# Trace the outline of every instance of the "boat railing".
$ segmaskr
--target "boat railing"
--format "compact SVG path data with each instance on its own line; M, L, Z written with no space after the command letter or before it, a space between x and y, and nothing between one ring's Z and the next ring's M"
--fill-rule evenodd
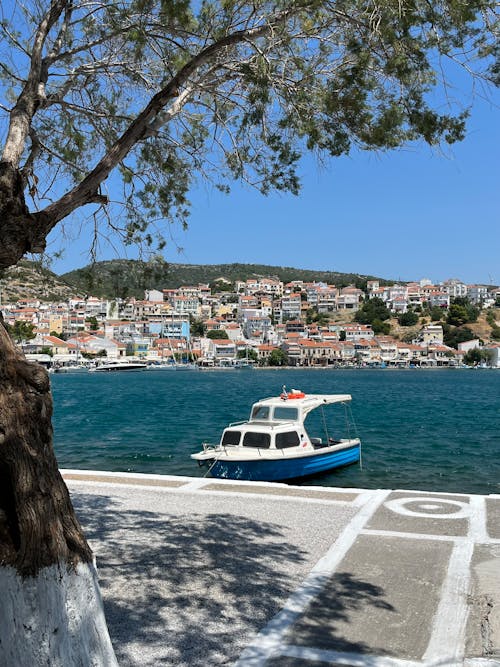
M203 451L205 452L209 451L214 450L216 449L217 445L210 443L204 442L202 443Z

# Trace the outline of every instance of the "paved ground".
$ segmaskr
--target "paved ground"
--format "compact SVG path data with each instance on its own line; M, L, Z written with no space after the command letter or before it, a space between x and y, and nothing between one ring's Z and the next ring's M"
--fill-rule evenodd
M78 514L96 555L109 629L121 666L213 666L323 667L327 665L361 667L500 667L500 496L458 495L408 491L352 490L160 476L64 471Z

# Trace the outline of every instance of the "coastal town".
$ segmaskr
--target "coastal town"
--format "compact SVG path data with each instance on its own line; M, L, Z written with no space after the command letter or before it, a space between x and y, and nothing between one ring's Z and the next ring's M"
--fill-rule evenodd
M355 286L340 287L322 282L293 281L285 283L274 277L257 277L232 283L223 277L211 284L186 285L173 289L146 289L143 299L76 297L60 302L46 302L36 298L2 303L3 317L18 343L29 357L56 370L84 369L109 361L141 361L155 367L231 368L269 366L311 367L369 366L420 367L462 366L474 349L477 353L472 365L500 367L500 332L496 320L500 298L500 288L466 284L455 278L435 285L430 280L384 285L379 280L367 280L365 290ZM456 322L450 319L454 309L464 309L464 303L477 313L486 313L491 329L487 340L462 327L469 334L455 339L454 345L447 341L448 322L461 325L466 317ZM376 303L379 308L378 317L360 316Z

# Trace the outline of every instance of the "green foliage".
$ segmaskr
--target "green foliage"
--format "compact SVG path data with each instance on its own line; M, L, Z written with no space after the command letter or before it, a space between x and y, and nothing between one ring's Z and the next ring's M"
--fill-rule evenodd
M418 323L419 317L417 313L410 311L402 314L398 316L398 323L402 326L412 326Z
M362 324L373 324L374 320L384 321L390 318L391 314L389 310L386 306L383 300L378 297L374 297L365 301L361 307L356 313L354 317L355 321Z
M86 321L89 325L90 331L97 331L99 328L99 324L96 317L92 316L87 318L86 317Z
M102 358L107 357L107 351L103 349L96 352L92 352L82 351L81 354L84 358L90 360ZM126 356L130 356L128 349L126 352Z
M213 282L209 284L212 294L222 292L231 292L233 289L233 284L229 281L224 280L220 279Z
M371 323L372 329L376 335L386 335L390 334L391 328L390 323L386 321L382 321L380 318L375 318Z
M306 323L309 324L315 323L319 326L323 326L327 325L329 321L329 317L327 313L319 313L316 307L307 310L306 315Z
M429 310L429 315L432 322L438 322L442 320L444 318L445 314L444 309L439 306L432 306Z
M145 289L154 289L175 288L183 285L212 284L222 276L229 281L232 289L236 281L244 281L251 278L273 276L286 283L296 279L308 282L316 281L330 283L340 287L350 285L357 276L355 274L297 269L290 267L271 266L256 264L237 264L200 265L156 263L153 271L145 271L145 262L133 260L113 260L100 262L65 274L61 277L66 283L73 286L76 291L110 298L117 297L125 298L131 296L142 299Z
M257 361L258 359L258 355L256 351L252 348L247 348L244 350L239 350L237 354L237 358L240 359L247 359L251 361Z
M487 323L492 327L496 327L497 314L496 311L490 308L487 313L486 318Z
M202 320L192 317L190 324L190 330L191 336L197 337L201 337L205 335L205 326Z
M492 328L491 333L490 335L493 340L500 340L500 327L496 326L495 326L493 327Z
M110 209L109 230L131 243L141 242L162 250L168 235L159 223L176 221L185 226L190 212L189 191L197 179L205 178L222 192L229 192L233 179L252 184L265 195L273 190L299 193L299 163L304 152L313 151L320 157L347 155L353 147L365 150L388 150L421 140L431 145L456 142L464 138L467 110L442 86L443 62L461 63L465 70L496 84L500 73L495 0L444 0L438 3L383 0L373 3L308 0L237 2L230 0L176 0L85 3L79 0L70 3L53 3L54 20L43 55L43 99L36 99L30 137L36 137L33 171L28 170L27 194L37 211L82 180L101 157L108 156L94 193L114 168L123 185L121 202ZM38 0L13 3L0 26L2 104L4 117L14 108L30 66L29 54L42 12ZM145 107L144 126L134 122ZM62 22L67 19L71 28L66 30ZM32 148L27 138L24 153Z
M475 336L471 329L464 326L456 327L445 323L443 326L443 341L445 345L458 349L458 344L475 338Z
M449 325L460 326L466 323L476 322L480 311L466 299L462 298L457 299L449 306L448 313L446 321Z
M468 365L478 365L483 363L487 363L491 361L492 355L491 351L478 348L474 348L466 352L463 359L464 363Z
M279 348L275 348L277 349L272 350L268 358L268 366L288 366L288 361L287 356L283 350Z
M22 343L31 340L35 338L34 325L21 320L16 320L13 325L6 325L7 330L13 340L17 343Z
M210 330L204 335L208 338L213 340L217 340L229 339L229 337L226 331L222 330Z

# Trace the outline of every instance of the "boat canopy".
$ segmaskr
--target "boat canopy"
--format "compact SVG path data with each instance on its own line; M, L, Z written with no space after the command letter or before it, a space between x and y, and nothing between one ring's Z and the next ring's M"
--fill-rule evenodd
M351 401L352 398L350 394L312 394L306 395L296 391L288 393L285 393L278 397L272 397L261 400L255 403L252 408L249 422L286 421L303 421L309 412L321 406L337 403L345 403Z

